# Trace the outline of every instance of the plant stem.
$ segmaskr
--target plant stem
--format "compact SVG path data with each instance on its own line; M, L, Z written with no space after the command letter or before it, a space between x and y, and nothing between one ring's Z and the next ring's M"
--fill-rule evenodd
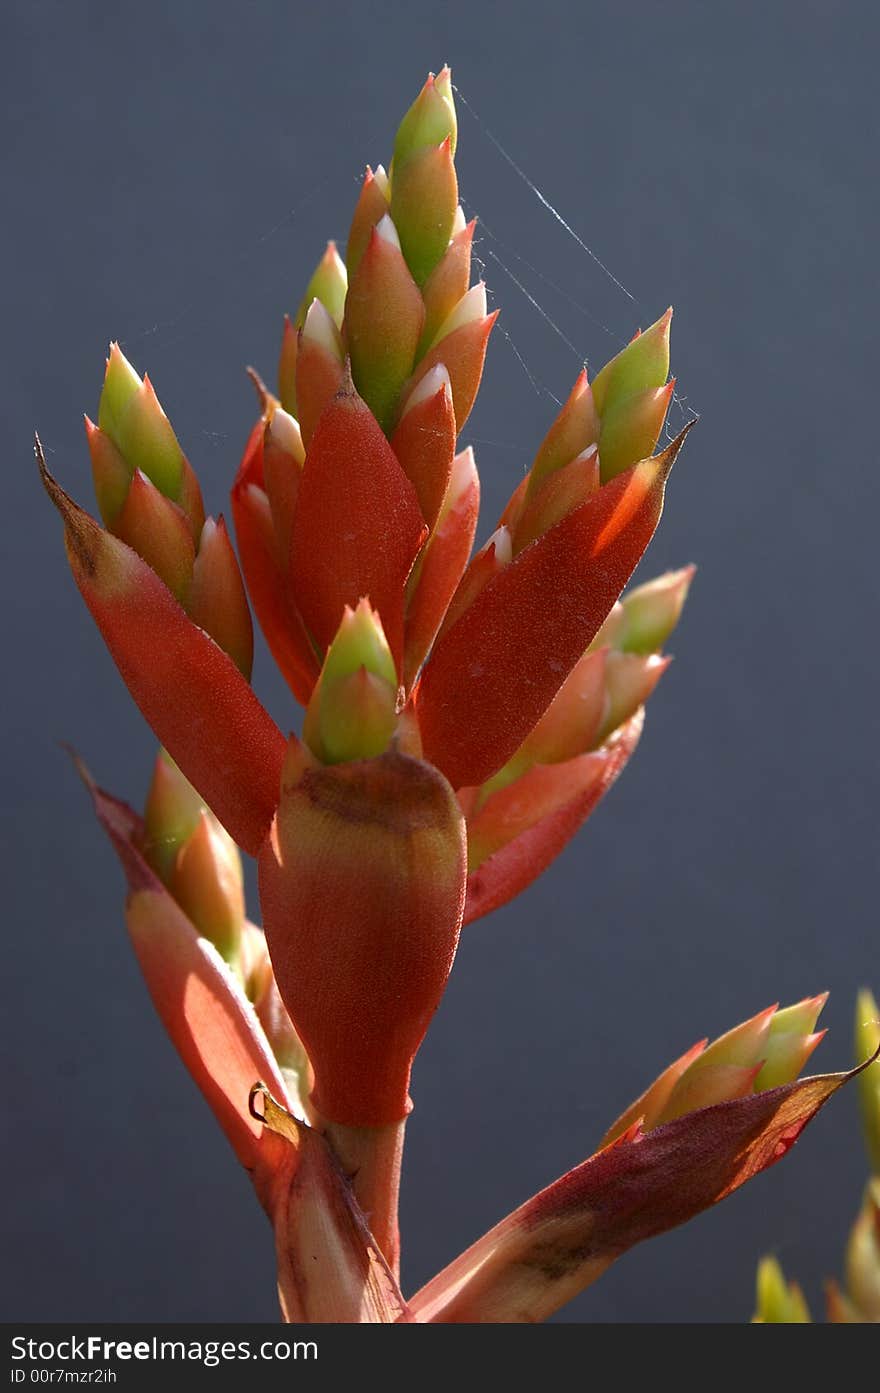
M399 1278L400 1248L398 1221L398 1201L405 1126L405 1119L380 1127L352 1127L330 1122L323 1122L323 1129L351 1183L354 1196L365 1216L373 1235L395 1278Z

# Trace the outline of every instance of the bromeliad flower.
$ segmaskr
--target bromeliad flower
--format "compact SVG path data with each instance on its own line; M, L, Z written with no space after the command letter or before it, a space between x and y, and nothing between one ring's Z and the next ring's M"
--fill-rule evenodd
M455 111L449 70L429 79L399 127L389 170L366 170L344 257L329 243L296 314L284 324L276 397L255 374L261 407L231 492L241 572L222 519L205 519L198 482L151 387L112 345L96 425L86 424L102 527L69 497L38 458L46 490L62 515L71 572L128 687L162 745L144 819L88 782L129 881L128 927L157 1010L251 1177L276 1230L282 1309L289 1320L536 1320L546 1315L635 1241L686 1219L780 1156L845 1075L793 1082L813 1046L819 999L755 1020L672 1066L610 1134L600 1152L505 1221L407 1305L398 1286L397 1192L413 1062L452 969L461 927L511 899L548 866L621 772L640 738L644 705L669 663L662 650L681 613L694 570L675 571L621 595L660 521L667 478L688 430L657 451L671 397L668 310L593 378L582 371L487 542L474 553L480 487L473 452L458 441L476 396L493 321L483 284L469 284L473 231L457 204ZM251 690L252 632L244 584L271 651L304 715L301 735L284 736ZM263 929L246 920L237 847L257 858Z

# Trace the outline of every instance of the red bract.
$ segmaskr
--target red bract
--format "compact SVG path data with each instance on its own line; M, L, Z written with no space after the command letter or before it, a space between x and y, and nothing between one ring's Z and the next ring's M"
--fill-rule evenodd
M128 880L127 926L157 1011L254 1183L275 1228L282 1309L288 1320L540 1320L634 1242L688 1218L779 1157L844 1076L793 1083L813 1047L818 999L756 1017L709 1048L685 1054L622 1119L610 1145L512 1215L406 1305L398 1285L397 1194L413 1061L445 989L462 926L512 899L551 863L618 777L640 740L645 703L669 665L662 650L681 613L694 568L670 573L619 598L659 523L668 476L689 429L655 452L671 396L668 310L590 380L581 372L490 538L473 556L480 488L473 452L457 439L476 398L492 324L482 283L469 287L473 230L457 205L456 120L449 73L429 79L399 128L389 173L368 170L351 224L346 265L330 242L283 332L277 400L253 372L261 407L231 491L241 573L222 518L206 520L198 482L151 385L112 347L96 425L86 425L102 528L52 478L36 445L44 485L63 518L70 569L129 690L162 744L144 821L89 782L98 816L118 851ZM250 688L252 631L245 586L274 658L305 715L300 739L283 735ZM237 845L257 858L264 930L246 919Z

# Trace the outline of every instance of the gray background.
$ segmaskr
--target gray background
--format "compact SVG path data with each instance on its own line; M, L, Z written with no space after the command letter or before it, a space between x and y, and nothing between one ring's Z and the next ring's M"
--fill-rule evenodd
M5 738L3 815L5 1008L4 1315L7 1319L275 1319L272 1241L247 1185L156 1022L123 933L121 876L57 741L75 741L105 785L138 803L147 781L155 743L126 695L65 570L57 519L37 488L29 437L37 425L61 481L91 505L81 411L94 412L110 336L151 376L218 512L255 410L244 363L273 374L282 311L293 308L327 235L344 238L362 164L387 158L395 124L429 69L447 61L481 121L461 110L460 174L464 196L507 245L482 241L489 283L503 309L480 404L467 429L484 473L487 531L553 413L579 368L576 357L486 251L493 247L580 352L596 365L674 301L674 370L701 422L674 474L666 516L642 575L694 559L701 570L637 759L593 822L544 879L515 904L467 931L450 988L417 1066L404 1191L405 1285L410 1290L515 1204L587 1153L617 1110L684 1047L774 1001L832 988L822 1067L848 1064L853 993L863 979L880 986L876 944L876 181L876 8L860 4L557 3L521 12L503 4L46 4L8 4L3 23L3 307ZM750 1315L755 1258L773 1249L818 1302L822 1274L836 1270L864 1171L853 1097L839 1098L780 1167L690 1226L634 1252L560 1316L565 1321L741 1321ZM487 138L487 125L639 302L625 297L541 206ZM261 647L254 681L282 725L296 719ZM545 271L565 294L540 281L517 255Z

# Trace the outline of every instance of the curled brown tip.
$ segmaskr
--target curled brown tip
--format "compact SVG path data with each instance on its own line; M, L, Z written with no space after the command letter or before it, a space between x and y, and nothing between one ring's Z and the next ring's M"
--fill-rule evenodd
M260 1122L265 1122L265 1101L271 1096L267 1087L263 1082L259 1081L251 1087L248 1100L248 1107L251 1117ZM263 1100L263 1107L257 1107L257 1099Z

